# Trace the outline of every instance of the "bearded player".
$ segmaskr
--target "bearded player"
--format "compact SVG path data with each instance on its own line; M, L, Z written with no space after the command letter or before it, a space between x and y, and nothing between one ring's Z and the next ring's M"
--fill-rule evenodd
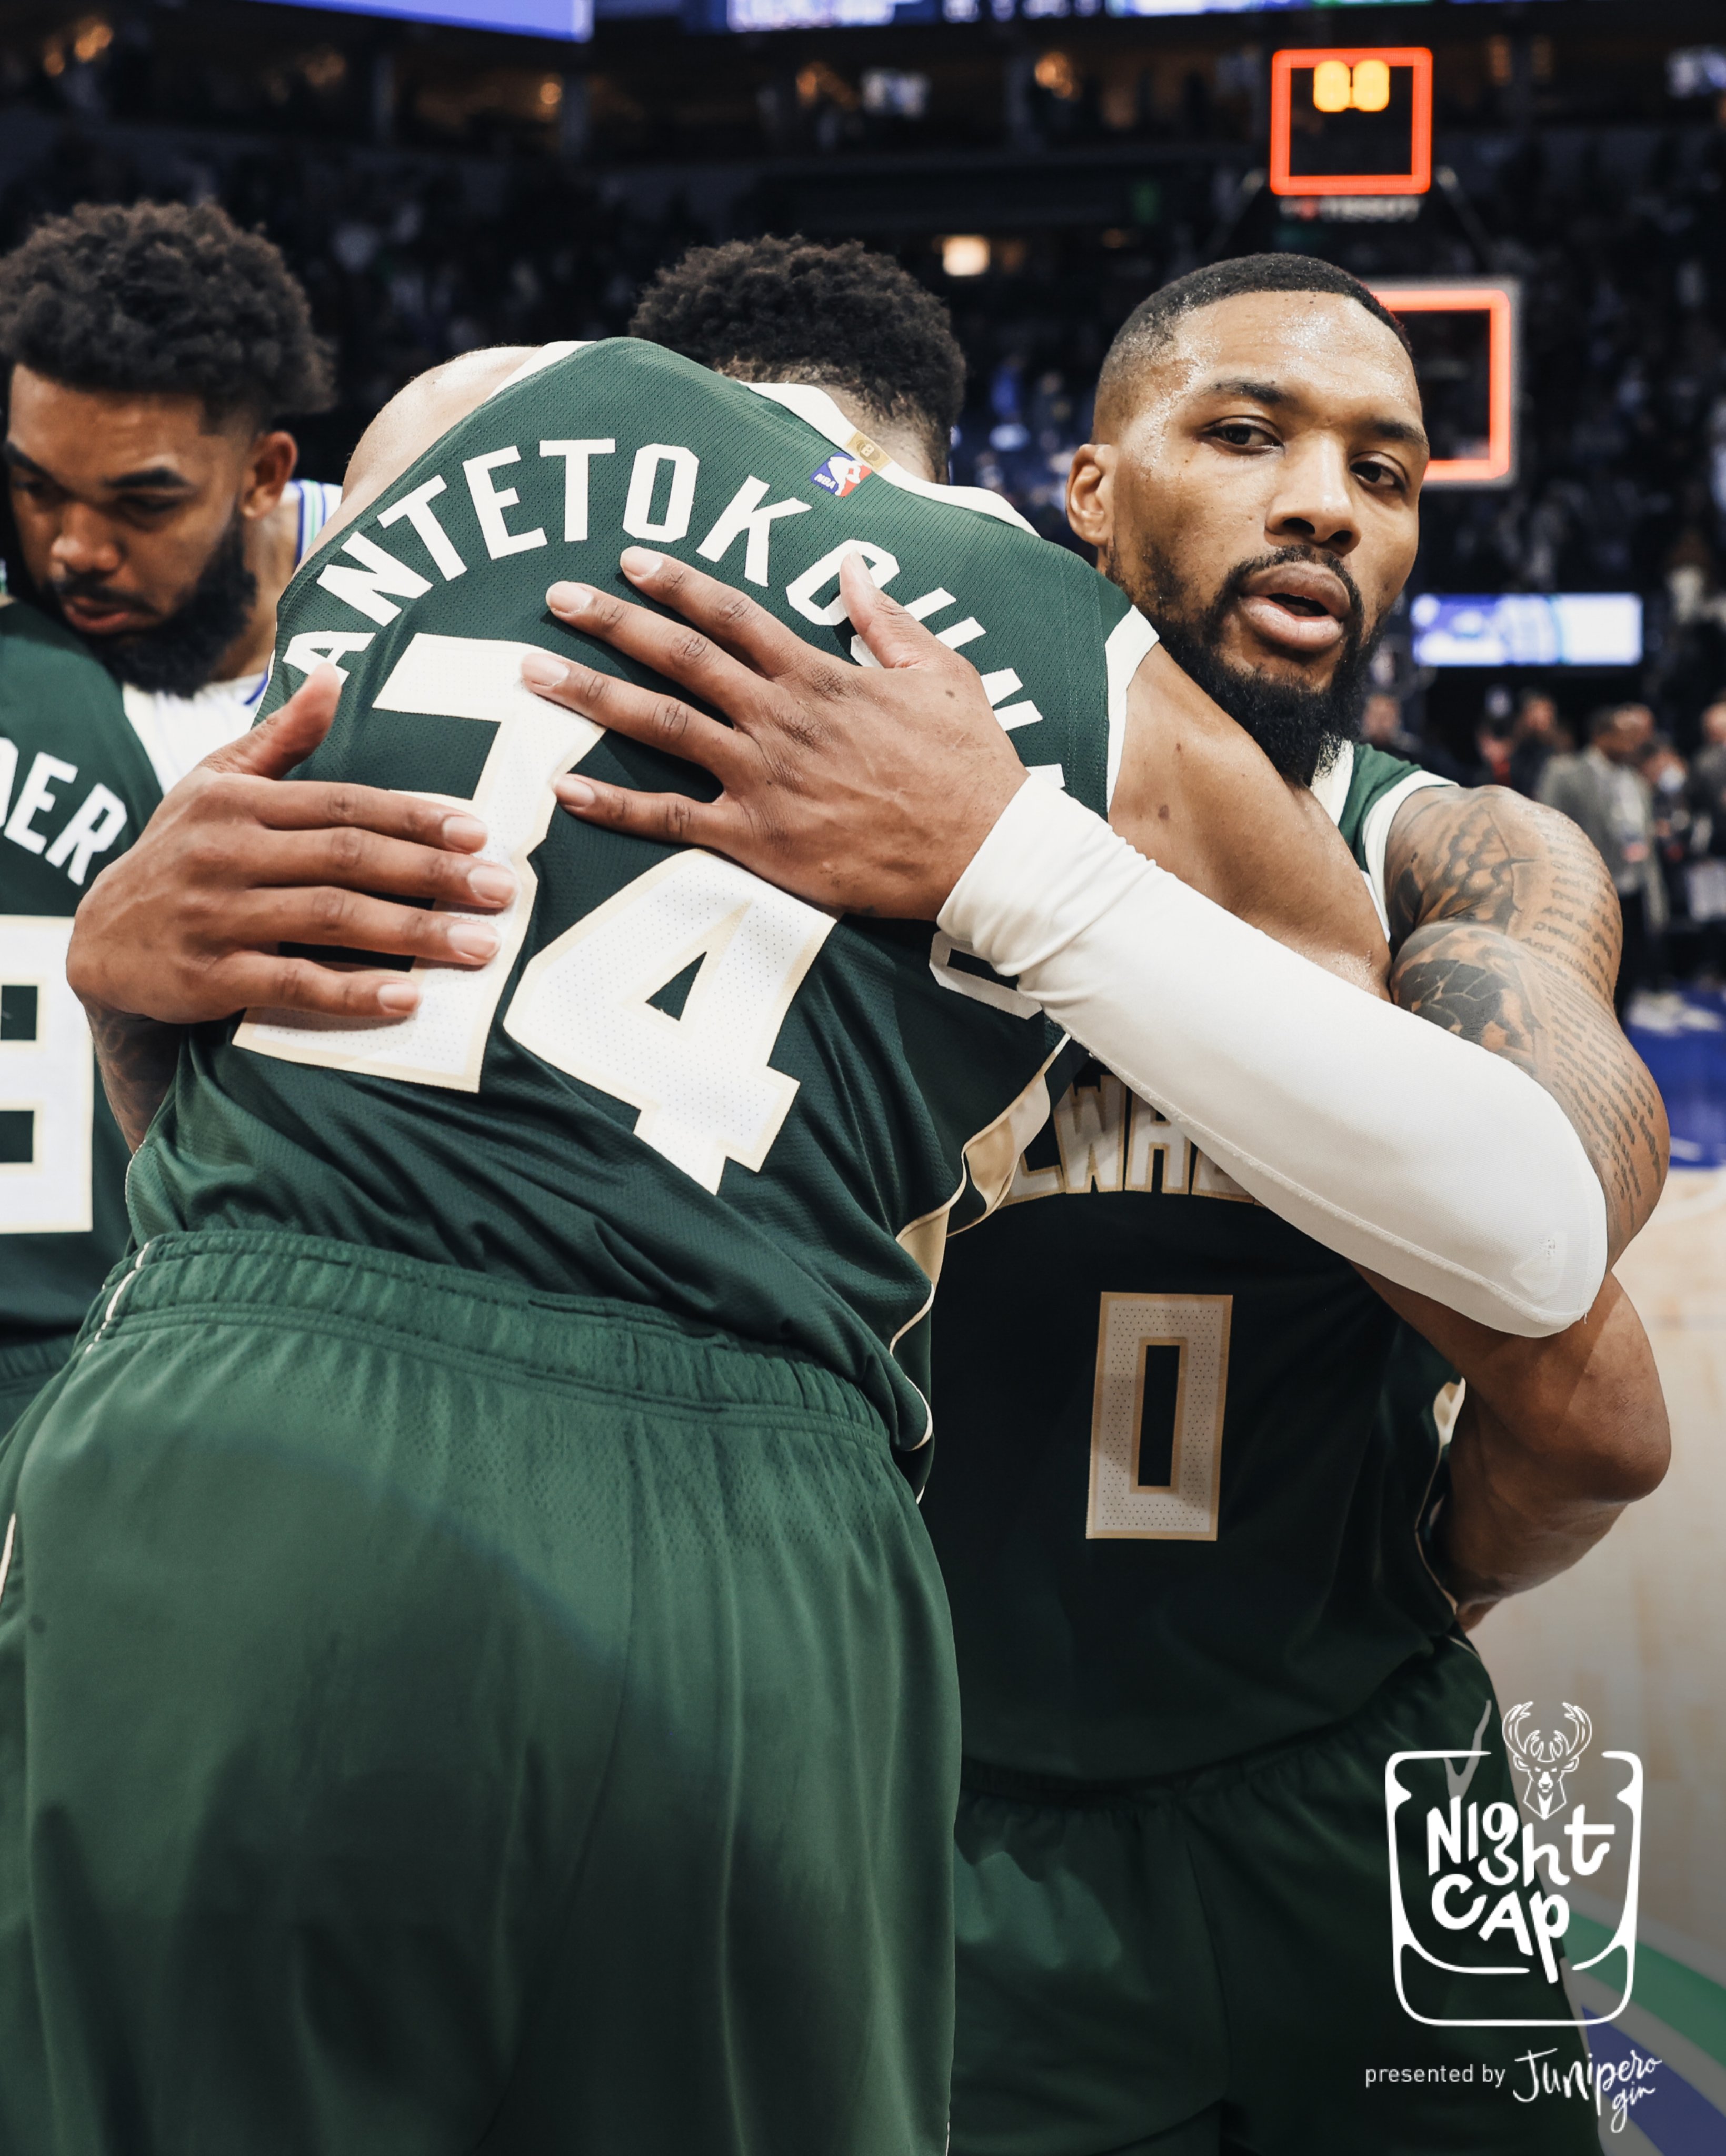
M943 1270L934 1362L942 1451L925 1506L955 1611L967 1754L958 1830L959 2003L953 2146L969 2156L1098 2156L1109 2150L1581 2149L1591 2124L1563 2101L1528 2110L1462 2069L1524 2048L1525 2030L1427 2030L1402 2013L1391 1979L1384 1764L1397 1748L1476 1744L1496 1716L1490 1681L1456 1626L1577 1558L1663 1469L1665 1420L1646 1339L1615 1284L1573 1333L1531 1348L1390 1291L1468 1375L1471 1390L1436 1511L1432 1397L1450 1369L1396 1331L1392 1313L1347 1265L1252 1202L1175 1119L1096 1065L1061 1100L998 1214L950 1245ZM1098 440L1075 460L1071 516L1184 665L1337 819L1396 930L1398 994L1436 1024L1497 1045L1554 1085L1610 1187L1617 1245L1646 1217L1664 1166L1658 1097L1611 1019L1611 890L1580 834L1512 795L1461 793L1352 740L1372 634L1412 566L1425 434L1401 334L1361 285L1320 263L1263 257L1197 274L1148 301L1122 332L1100 388ZM915 844L917 806L954 783L934 758L866 807L845 771L830 797L773 731L768 793L725 762L730 816L691 810L679 826L812 890L845 837L886 857ZM1466 1979L1429 2010L1549 2020L1569 2010L1536 1965L1528 1981L1480 2010ZM650 829L653 807L583 784L582 813ZM1481 1804L1515 1795L1495 1732L1472 1793ZM1363 2068L1389 2058L1430 2071L1369 2098ZM860 711L821 728L830 757L871 723ZM1365 1115L1374 1081L1359 1073L1347 1100ZM644 588L685 604L664 576Z
M166 792L199 759L252 723L263 691L280 593L339 498L339 487L294 478L298 449L281 417L320 411L331 401L328 357L311 331L305 293L272 243L239 229L217 205L86 206L44 223L0 264L0 362L9 376L5 460L27 594L61 619L120 683L126 711Z
M688 847L583 832L553 814L559 769L661 783L676 767L525 692L521 671L566 679L538 594L564 564L606 576L622 536L708 562L772 603L745 635L793 702L844 682L860 619L890 662L858 552L948 634L880 680L913 738L977 679L953 647L998 638L997 685L1121 877L1144 866L1083 802L1169 765L1161 794L1201 870L1227 879L1232 811L1251 808L1256 862L1233 870L1242 903L1364 978L1377 947L1353 868L1242 735L1193 695L1109 591L984 505L948 497L894 464L865 420L940 444L951 410L903 398L880 374L910 310L804 307L802 381L748 389L640 344L478 359L407 397L367 439L339 527L284 606L284 669L332 656L348 674L330 745L287 796L329 825L375 778L405 788L372 865L472 806L491 819L494 890L429 913L316 891L290 940L410 949L414 973L322 971L288 953L201 975L198 993L321 1001L321 1024L266 1009L190 1041L131 1179L143 1248L95 1317L83 1351L8 1448L14 1580L0 1590L0 1645L32 1707L8 1735L8 1772L27 1766L0 1859L9 2105L31 2121L52 2087L72 2146L104 2148L114 2086L177 2145L188 2103L223 2143L403 2149L623 2138L639 2148L938 2148L944 2135L952 1736L937 1583L889 1447L916 1450L927 1422L907 1368L949 1215L999 1191L1061 1039L1006 982L931 959L931 929L788 907L755 880ZM1238 1056L1229 1013L1192 990L1191 967L1236 968L1260 1037L1297 998L1325 1009L1324 1051L1392 1070L1405 1153L1485 1100L1516 1129L1466 1204L1387 1171L1348 1191L1356 1235L1408 1277L1463 1279L1468 1296L1538 1331L1594 1293L1603 1240L1598 1189L1564 1120L1524 1075L1296 958L1164 877L1174 959L1165 1055L1220 1081ZM87 909L74 960L133 1129L143 1083L116 1014L139 993L163 1023L187 1017L151 895L206 886L211 865L182 844L205 804L259 807L239 773L317 737L338 682L329 673L185 789ZM891 905L925 923L1013 799L1025 767L991 716L993 763L948 797L943 842L902 866ZM1297 1208L1312 1163L1302 1055L1267 1081L1273 1173ZM695 721L634 664L583 670L623 701ZM649 616L685 664L722 656ZM582 588L557 584L563 613L597 622ZM69 1866L24 1862L50 1829Z
M1580 1337L1545 1344L1496 1398L1481 1342L1424 1319L1471 1381L1445 1482L1431 1406L1451 1373L1351 1267L1250 1201L1178 1127L1093 1065L1024 1158L1006 1207L949 1251L935 1350L943 1451L924 1507L955 1613L967 1754L958 1830L959 2009L953 2145L962 2156L1102 2156L1102 2152L1587 2150L1595 2129L1581 2105L1535 2104L1445 2072L1367 2093L1367 2066L1507 2066L1532 2039L1527 2030L1428 2030L1404 2014L1393 1983L1384 1774L1399 1748L1488 1746L1470 1796L1515 1801L1489 1676L1456 1627L1576 1558L1663 1467L1665 1424L1646 1341L1614 1285ZM1622 1192L1621 1238L1644 1219L1660 1188L1659 1101L1612 1019L1610 885L1574 828L1503 788L1467 793L1357 742L1372 640L1413 564L1425 441L1400 332L1354 279L1302 258L1256 257L1198 272L1153 296L1120 332L1099 383L1097 439L1074 459L1069 516L1189 671L1334 816L1390 923L1398 1000L1539 1070L1575 1070L1566 1105ZM1472 2006L1468 1979L1428 2013L1551 2019L1569 2010L1536 1967L1518 1996Z
M0 1428L9 1423L64 1358L90 1301L127 1240L123 1191L126 1152L95 1080L86 1024L64 977L73 912L95 876L138 837L162 796L193 762L251 724L273 639L275 602L338 490L292 480L295 446L275 418L327 402L327 364L311 332L304 294L268 242L239 232L218 208L87 208L46 223L0 264L0 363L8 380L7 467L21 588L36 599L0 613L0 755L6 780L0 860L0 973L14 1008L0 1017L0 1114L12 1134L0 1182Z

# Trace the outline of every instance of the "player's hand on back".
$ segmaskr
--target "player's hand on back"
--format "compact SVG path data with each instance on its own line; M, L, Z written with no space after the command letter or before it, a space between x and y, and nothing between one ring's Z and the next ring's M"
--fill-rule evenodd
M840 583L852 621L877 665L855 667L814 649L740 592L672 559L632 547L620 562L635 588L686 618L681 622L581 584L554 584L547 598L555 617L645 664L727 716L727 725L681 700L548 654L527 659L523 676L537 692L634 739L706 767L724 789L713 803L612 786L578 773L555 782L559 798L574 814L624 832L723 853L807 901L862 913L932 920L1027 774L994 716L976 670L877 589L856 557L843 563ZM1126 754L1111 823L1136 847L1207 896L1371 993L1381 995L1389 957L1364 883L1328 818L1305 789L1287 786L1256 745L1160 651L1151 652L1132 685Z
M321 667L277 712L244 737L210 755L165 798L136 844L95 879L77 915L67 966L69 981L92 1013L122 1014L180 1026L224 1018L252 1004L383 1019L402 1018L418 1004L418 988L401 973L282 954L283 943L363 951L465 967L480 964L496 950L496 932L472 916L506 906L516 888L511 870L472 858L485 840L485 827L470 815L415 795L343 783L284 780L322 741L334 716L341 685L334 668ZM466 911L433 911L394 900L430 901Z
M731 586L644 548L624 552L623 571L645 595L677 609L682 622L577 583L554 584L547 602L557 619L647 665L728 717L728 726L679 699L550 654L526 661L523 677L537 693L623 734L707 768L724 788L715 802L637 792L573 774L555 783L564 805L584 819L623 832L720 852L811 903L881 916L932 920L1026 774L992 710L976 670L876 588L856 557L842 563L840 584L853 624L878 664L861 668L820 653Z

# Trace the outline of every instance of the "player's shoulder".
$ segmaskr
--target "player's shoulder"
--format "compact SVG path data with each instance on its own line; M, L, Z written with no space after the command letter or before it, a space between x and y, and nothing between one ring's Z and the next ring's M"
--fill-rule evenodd
M1410 795L1431 789L1455 790L1452 782L1431 772L1416 762L1365 743L1356 742L1343 752L1350 758L1337 819L1344 837L1352 844L1369 826L1387 826Z
M126 726L120 685L70 629L27 602L8 598L0 601L0 721L28 724L37 719L56 726L104 722Z
M1381 793L1421 768L1416 762L1365 742L1354 744L1350 793Z
M120 685L70 630L33 606L13 600L0 604L0 794L10 844L0 851L0 893L7 912L59 916L71 913L91 875L136 838L159 801L160 792L146 757L128 721Z

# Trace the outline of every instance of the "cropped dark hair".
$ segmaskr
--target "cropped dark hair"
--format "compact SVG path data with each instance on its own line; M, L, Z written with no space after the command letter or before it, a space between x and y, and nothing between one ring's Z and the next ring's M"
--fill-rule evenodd
M951 434L964 399L965 364L945 306L896 262L852 239L831 246L796 237L759 239L692 249L659 274L641 297L628 331L737 378L758 381L794 378L850 392L877 418L914 426L927 440L937 472L944 475Z
M1226 259L1192 271L1154 291L1131 313L1118 331L1105 358L1098 388L1100 403L1125 396L1130 378L1173 337L1175 323L1184 316L1235 296L1259 292L1319 291L1350 299L1391 330L1405 352L1410 348L1405 328L1361 281L1331 263L1305 254L1262 253Z
M239 416L259 426L280 415L319 411L331 403L331 368L326 348L313 331L306 294L275 246L261 234L241 231L218 206L144 203L126 206L85 205L43 223L0 264L0 366L22 365L67 386L85 390L197 395L213 424Z

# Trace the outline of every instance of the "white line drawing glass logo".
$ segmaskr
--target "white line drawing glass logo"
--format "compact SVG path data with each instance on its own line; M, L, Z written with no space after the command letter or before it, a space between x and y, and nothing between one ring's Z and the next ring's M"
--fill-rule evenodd
M1503 1719L1503 1754L1488 1748L1487 1718L1461 1745L1394 1753L1386 1762L1384 1786L1390 1882L1393 1966L1399 2001L1412 2020L1432 2027L1574 2028L1578 2018L1564 1989L1561 1957L1572 1910L1564 1890L1585 1881L1590 1900L1617 1907L1618 1919L1605 1947L1570 1965L1608 1989L1609 2004L1590 2010L1590 2020L1617 2019L1633 1994L1645 1781L1641 1758L1626 1751L1590 1752L1595 1725L1585 1710L1565 1702L1562 1727L1536 1726L1533 1701L1513 1706ZM1519 1785L1520 1807L1504 1793Z

